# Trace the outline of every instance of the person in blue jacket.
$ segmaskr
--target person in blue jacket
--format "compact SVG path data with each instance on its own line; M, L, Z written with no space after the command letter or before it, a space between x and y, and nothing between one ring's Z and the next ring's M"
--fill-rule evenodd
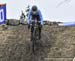
M31 30L31 40L32 40L34 28L34 23L33 23L35 19L37 19L39 27L38 26L39 32L39 41L41 38L41 31L43 24L43 18L41 12L37 7L36 5L33 5L29 12L28 17L27 24L28 22L28 30L30 27L30 23L32 23Z

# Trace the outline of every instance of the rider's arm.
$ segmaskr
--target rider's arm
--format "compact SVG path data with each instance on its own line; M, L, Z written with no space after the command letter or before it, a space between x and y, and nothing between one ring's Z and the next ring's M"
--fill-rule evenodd
M39 12L40 17L41 25L43 25L43 19L40 9Z
M30 23L31 11L29 11L28 16L27 23L30 24Z

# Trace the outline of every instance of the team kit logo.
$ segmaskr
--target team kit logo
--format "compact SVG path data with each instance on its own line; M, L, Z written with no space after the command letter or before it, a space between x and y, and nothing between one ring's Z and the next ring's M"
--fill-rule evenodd
M4 5L0 5L0 24L2 24L6 22L6 4L2 4Z

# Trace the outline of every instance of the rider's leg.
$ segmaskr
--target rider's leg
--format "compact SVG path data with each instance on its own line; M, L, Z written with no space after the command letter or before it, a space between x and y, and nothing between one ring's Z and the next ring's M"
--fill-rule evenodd
M43 26L39 25L39 39L41 39L41 31L42 27Z

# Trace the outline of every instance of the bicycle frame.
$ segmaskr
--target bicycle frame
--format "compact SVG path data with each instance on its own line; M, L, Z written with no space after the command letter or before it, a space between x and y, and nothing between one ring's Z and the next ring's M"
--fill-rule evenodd
M32 48L34 54L35 52L35 46L38 34L38 25L39 27L38 22L37 20L34 20L34 29L33 36L32 40L33 38L32 43Z

